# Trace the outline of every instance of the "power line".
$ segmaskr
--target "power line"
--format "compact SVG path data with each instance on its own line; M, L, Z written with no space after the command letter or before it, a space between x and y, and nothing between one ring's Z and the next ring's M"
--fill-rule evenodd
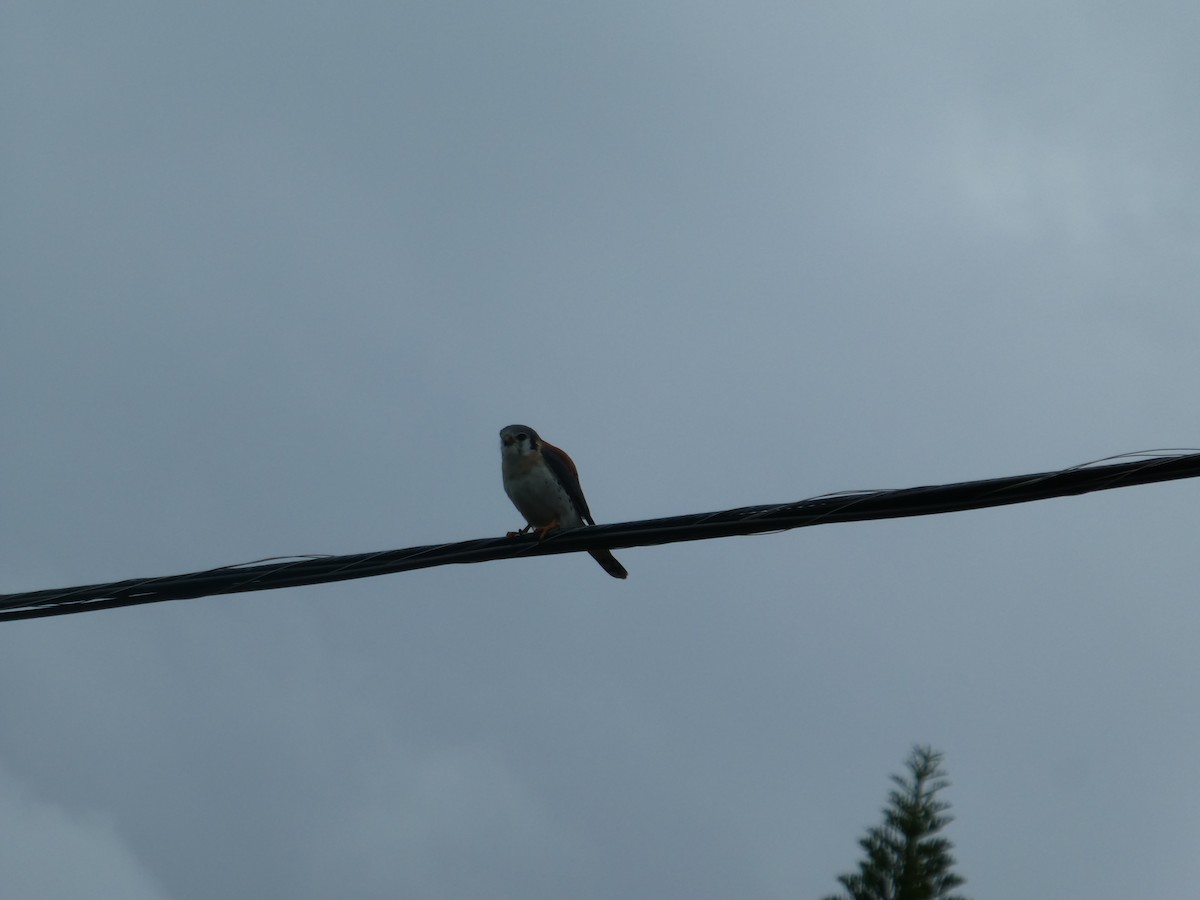
M1059 471L934 486L832 494L795 502L580 528L557 533L539 542L534 536L492 538L352 555L293 558L230 566L180 575L128 580L112 583L0 595L0 622L215 595L299 586L370 577L441 565L604 549L616 549L780 531L815 525L934 514L992 507L1200 476L1200 450L1181 451L1152 451L1115 457Z

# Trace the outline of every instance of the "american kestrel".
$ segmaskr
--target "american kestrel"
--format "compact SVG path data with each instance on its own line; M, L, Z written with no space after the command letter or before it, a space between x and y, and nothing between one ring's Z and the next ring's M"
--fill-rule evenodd
M500 430L503 482L506 493L528 524L523 528L507 535L512 537L534 529L540 538L556 528L571 528L595 524L581 489L576 467L566 452L542 440L534 429L514 423ZM629 573L608 550L594 550L589 553L612 577L624 579Z

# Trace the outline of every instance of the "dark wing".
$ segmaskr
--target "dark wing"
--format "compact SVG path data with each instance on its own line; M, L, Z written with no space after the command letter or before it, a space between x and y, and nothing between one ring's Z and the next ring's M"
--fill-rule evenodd
M595 525L581 488L576 467L571 459L565 452L543 440L541 444L545 461L566 492L584 522L589 525Z

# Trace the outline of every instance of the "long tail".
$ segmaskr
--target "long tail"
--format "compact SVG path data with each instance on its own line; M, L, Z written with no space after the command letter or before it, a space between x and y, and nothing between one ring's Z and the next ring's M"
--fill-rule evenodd
M628 572L609 550L597 550L588 552L594 558L609 575L615 578L624 579L628 577Z

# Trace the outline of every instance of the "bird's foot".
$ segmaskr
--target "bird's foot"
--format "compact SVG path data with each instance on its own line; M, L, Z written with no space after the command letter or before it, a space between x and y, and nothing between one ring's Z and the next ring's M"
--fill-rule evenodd
M560 529L561 525L559 518L554 520L545 526L534 529L540 541L544 539L552 532Z

